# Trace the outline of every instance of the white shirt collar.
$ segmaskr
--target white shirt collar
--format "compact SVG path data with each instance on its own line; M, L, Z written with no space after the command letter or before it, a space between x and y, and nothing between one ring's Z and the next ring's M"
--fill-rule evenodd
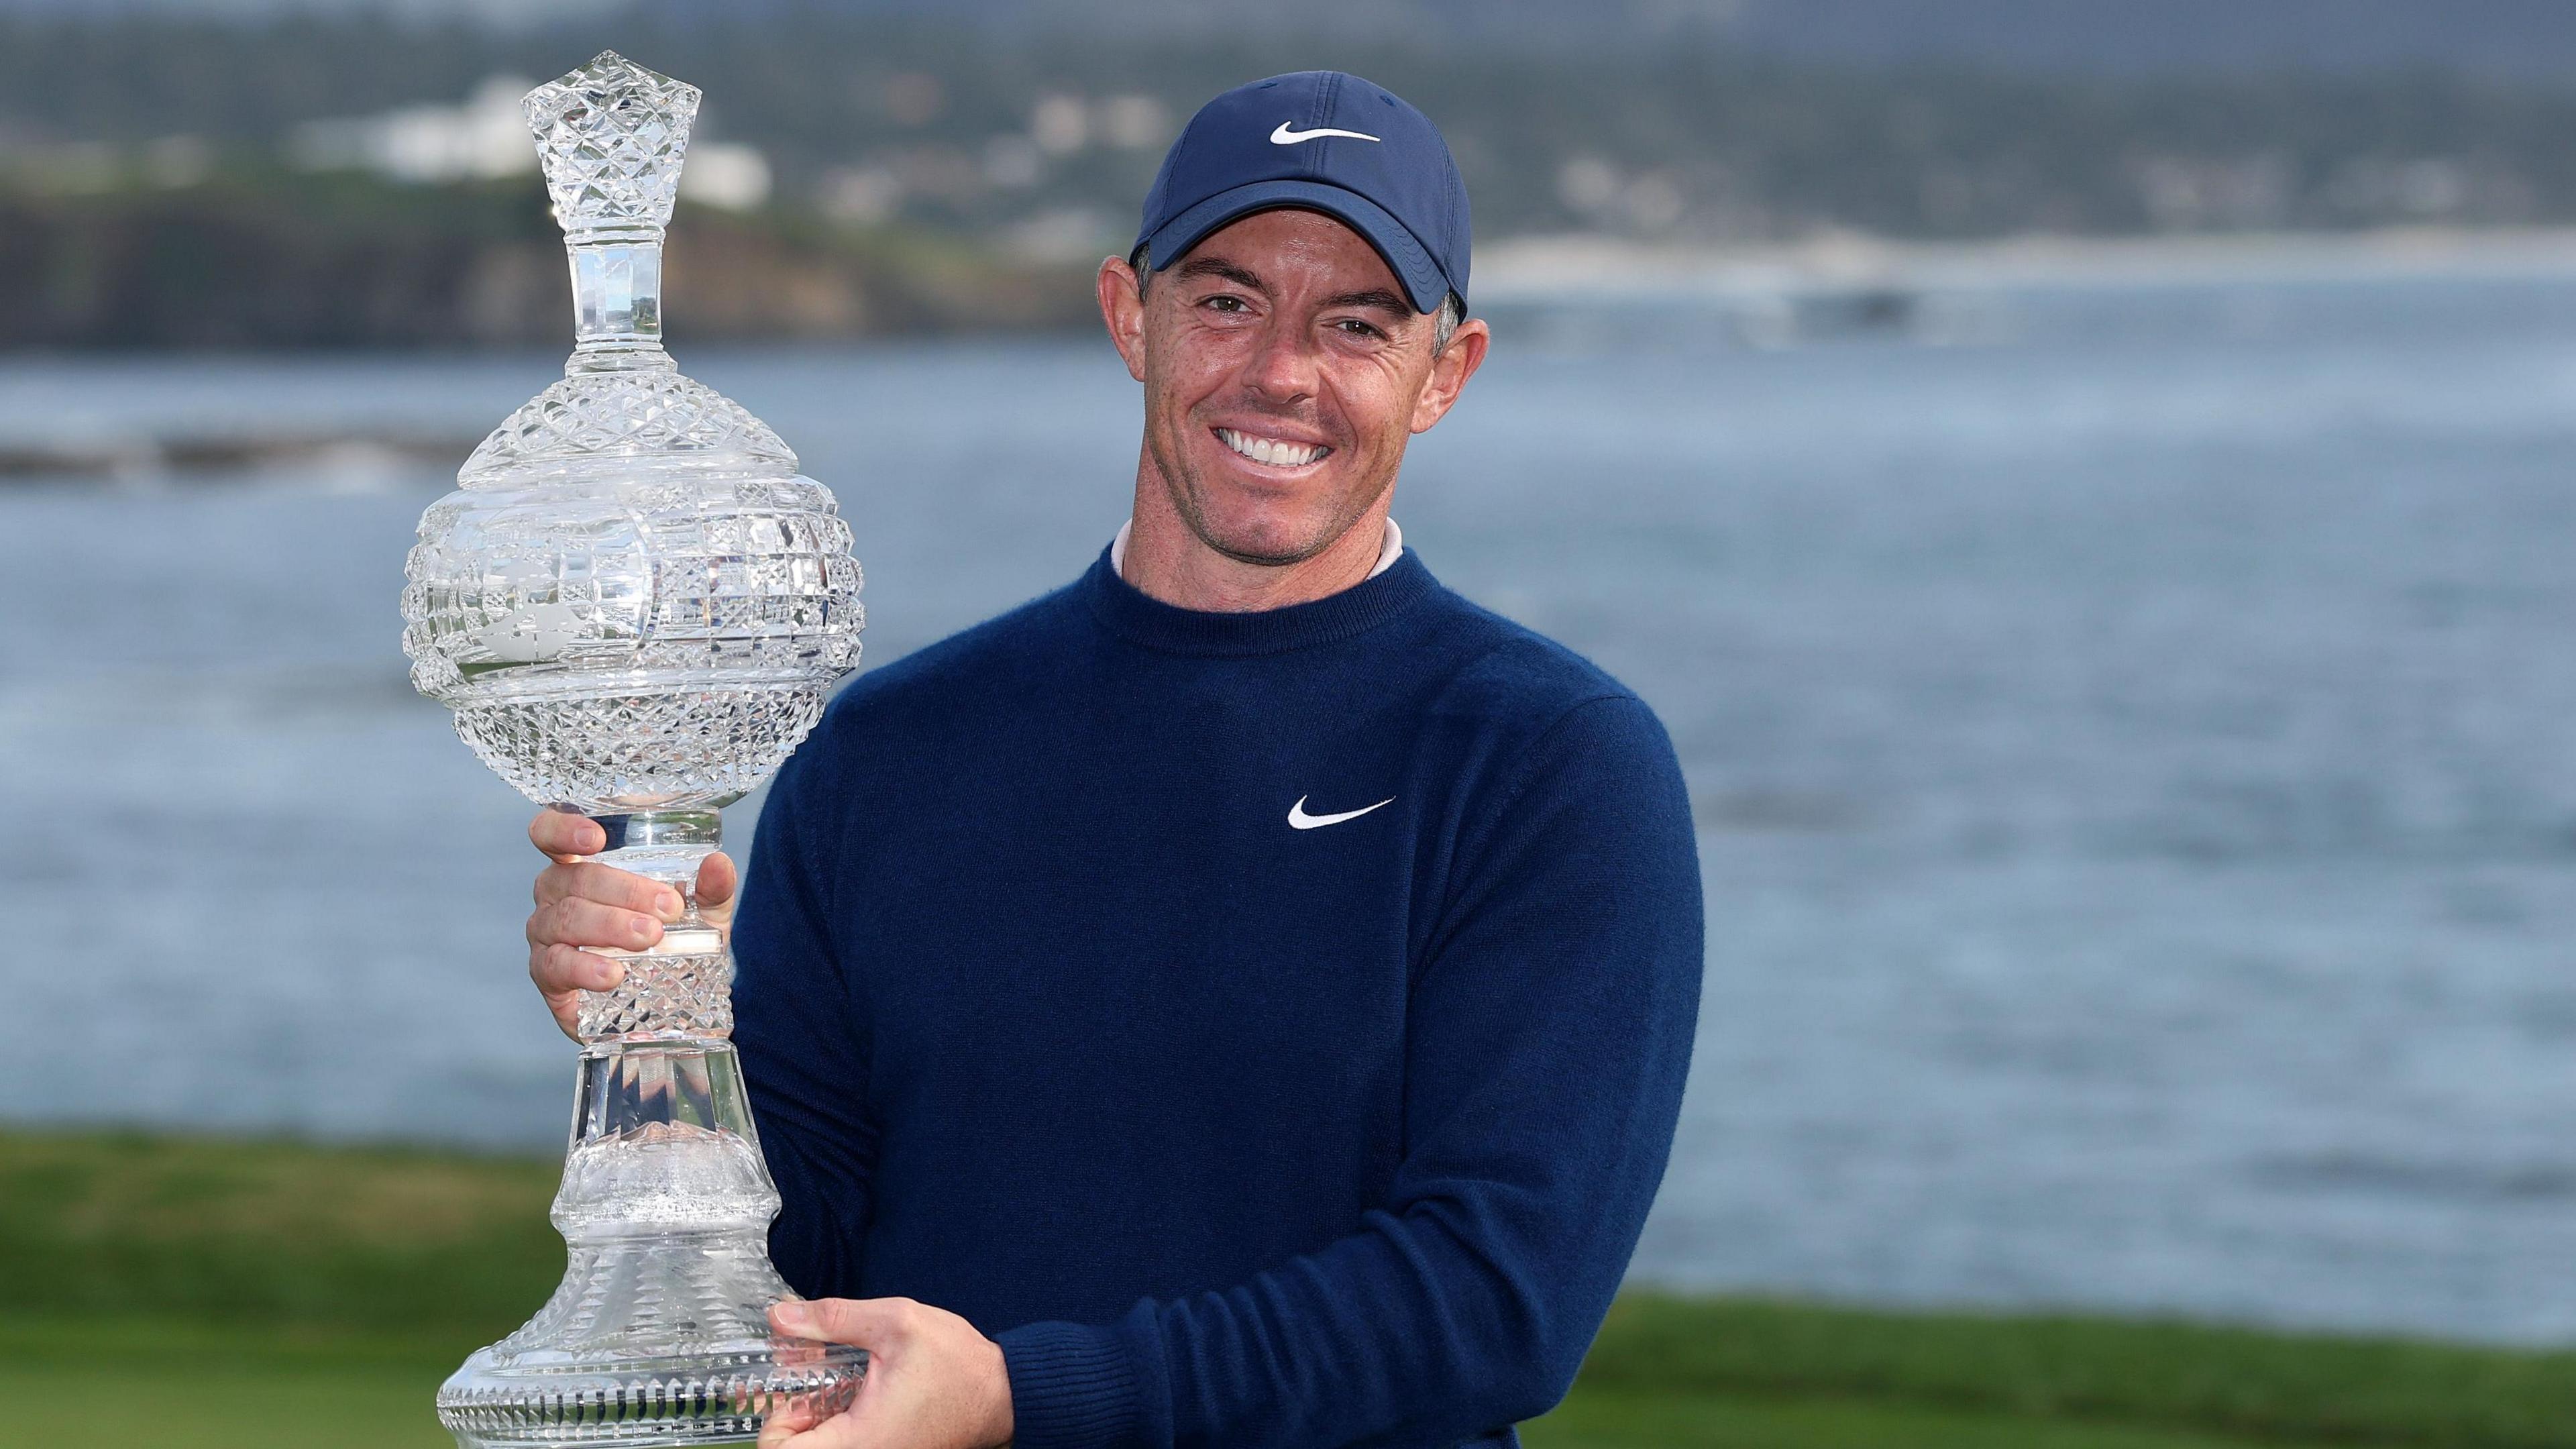
M1367 577L1374 578L1394 565L1403 552L1403 538L1397 522L1390 517L1385 522L1382 544L1378 559ZM1110 560L1113 570L1123 578L1123 558L1132 525L1132 519L1121 523L1110 547Z

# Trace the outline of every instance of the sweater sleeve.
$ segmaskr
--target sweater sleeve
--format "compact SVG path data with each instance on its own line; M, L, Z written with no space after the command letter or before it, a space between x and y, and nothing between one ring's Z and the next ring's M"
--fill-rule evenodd
M1622 695L1575 706L1529 749L1514 782L1464 830L1438 922L1416 970L1407 1016L1405 1145L1389 1198L1349 1235L1237 1284L1175 1300L1145 1300L1113 1324L1029 1324L1001 1334L1014 1400L1017 1449L1109 1449L1113 1446L1444 1446L1540 1414L1562 1399L1619 1285L1667 1160L1694 1033L1704 954L1700 884L1687 794L1669 740L1643 703Z
M830 929L826 883L836 863L825 848L833 833L807 825L817 812L812 793L826 763L820 734L779 773L762 811L734 924L736 1041L765 1158L779 1187L784 1206L769 1235L772 1260L791 1285L806 1296L848 1296L856 1293L877 1131L865 1107L865 1048Z

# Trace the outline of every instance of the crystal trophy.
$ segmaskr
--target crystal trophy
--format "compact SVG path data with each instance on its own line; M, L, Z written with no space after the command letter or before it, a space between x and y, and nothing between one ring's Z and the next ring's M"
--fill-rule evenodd
M439 1418L463 1446L667 1446L746 1442L788 1401L832 1413L849 1404L866 1364L864 1351L774 1335L765 1309L793 1295L768 1260L764 1240L781 1202L760 1151L730 1035L731 953L694 898L697 868L719 841L719 809L767 778L818 721L828 688L857 658L860 573L834 499L770 429L727 398L679 373L659 341L661 247L700 91L607 52L524 99L571 262L578 340L563 377L502 422L461 468L458 488L425 511L406 569L404 645L417 689L451 707L457 732L484 762L536 802L569 804L603 823L610 847L598 860L675 886L686 908L651 950L622 954L623 984L580 1000L577 1105L553 1221L568 1243L568 1272L552 1298L519 1331L471 1356L438 1393Z

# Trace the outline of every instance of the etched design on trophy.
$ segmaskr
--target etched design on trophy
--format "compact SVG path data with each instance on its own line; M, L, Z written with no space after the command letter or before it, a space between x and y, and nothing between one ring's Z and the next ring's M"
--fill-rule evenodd
M650 951L623 954L625 981L581 1000L579 1103L553 1219L569 1245L568 1273L552 1299L515 1334L473 1355L439 1392L440 1419L465 1447L706 1445L749 1439L774 1405L803 1398L830 1413L847 1404L866 1366L862 1350L774 1336L765 1309L792 1294L766 1258L766 1228L778 1210L731 1045L731 953L694 901L695 871L720 840L718 809L765 780L817 723L828 687L857 660L861 576L834 499L771 430L729 399L679 373L660 343L661 246L700 92L606 52L524 101L572 268L577 342L564 376L497 427L459 471L460 488L426 510L406 568L404 645L416 687L450 707L460 736L494 771L537 802L578 807L609 829L606 862L674 885L686 908Z

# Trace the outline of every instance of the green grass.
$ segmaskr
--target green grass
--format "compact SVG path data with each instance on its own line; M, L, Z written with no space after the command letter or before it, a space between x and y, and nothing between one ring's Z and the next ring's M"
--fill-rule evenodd
M562 1247L543 1217L557 1167L551 1162L118 1135L0 1134L0 1402L11 1404L12 1444L207 1449L444 1446L428 1397L463 1354L522 1322L560 1275ZM1616 1308L1565 1407L1524 1431L1534 1449L2218 1449L2233 1446L2421 1445L2485 1449L2576 1449L2576 1356L2121 1319L1883 1312L1807 1304L1635 1294Z
M516 1327L561 1276L563 1247L544 1217L558 1168L546 1162L138 1136L0 1134L0 1400L13 1427L7 1443L74 1449L341 1449L453 1449L430 1410L431 1394L464 1354Z
M1769 1400L1748 1395L1585 1389L1572 1396L1563 1408L1523 1430L1531 1449L1878 1449L2239 1449L2256 1442L2278 1449L2297 1441L2254 1441L2199 1432L1829 1398Z
M480 1159L413 1151L320 1149L300 1145L119 1135L0 1134L0 1310L115 1316L143 1314L234 1326L441 1334L470 1346L515 1327L562 1273L563 1249L545 1216L559 1165L520 1159Z
M396 1336L380 1339L336 1331L219 1328L183 1319L10 1316L0 1327L0 1399L12 1428L5 1442L33 1449L92 1449L97 1446L173 1449L454 1449L431 1410L431 1395L465 1350Z
M1631 1294L1615 1308L1584 1367L1574 1398L1534 1441L1566 1445L1754 1442L1719 1435L1696 1440L1639 1427L1682 1401L1734 1403L1747 1412L1787 1407L1901 1410L1925 1416L1905 1442L2015 1445L2273 1443L2473 1446L2477 1449L2549 1449L2576 1445L2576 1354L2517 1352L2397 1339L2278 1333L2168 1321L2063 1316L1900 1313L1805 1304ZM1819 1445L1857 1442L1818 1419L1812 1434L1769 1442ZM1981 1438L1934 1437L1944 1417L1989 1425ZM1558 1419L1572 1438L1554 1439Z

